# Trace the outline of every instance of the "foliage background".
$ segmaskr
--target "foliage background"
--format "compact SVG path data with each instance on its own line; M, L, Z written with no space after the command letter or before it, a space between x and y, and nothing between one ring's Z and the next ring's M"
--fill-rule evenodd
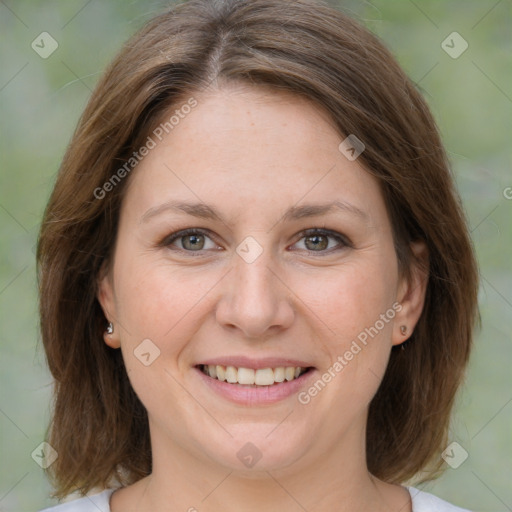
M511 322L512 312L511 228L512 186L510 139L512 133L511 28L512 14L510 0L375 0L371 2L331 0L382 38L426 96L442 131L468 218L481 269L482 286L479 295L483 326L477 338L466 384L459 397L451 435L470 455L458 469L449 468L440 480L423 486L427 490L474 511L512 511L511 462L512 374ZM52 504L44 473L30 456L43 439L50 413L51 382L39 341L34 250L40 219L62 157L78 119L101 72L126 39L146 21L170 3L159 0L59 0L0 0L0 229L1 237L0 268L0 432L0 511L32 511ZM34 52L30 43L43 31L49 32L60 44L55 53L45 60ZM455 30L470 44L467 50L456 60L443 51L440 43Z

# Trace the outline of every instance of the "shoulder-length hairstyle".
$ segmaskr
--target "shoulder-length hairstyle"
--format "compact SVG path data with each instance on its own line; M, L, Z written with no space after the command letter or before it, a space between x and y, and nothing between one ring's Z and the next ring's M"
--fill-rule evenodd
M473 331L478 315L477 302L478 272L460 200L454 186L445 151L426 103L383 44L363 27L326 3L314 0L189 0L152 19L125 44L96 86L65 154L43 219L37 253L39 274L41 331L48 364L55 381L54 410L47 440L59 454L49 470L59 498L75 490L83 493L117 480L126 486L151 473L152 463L147 414L129 382L120 351L109 348L102 339L107 322L96 297L98 275L103 263L110 261L116 236L120 207L131 167L126 165L170 109L181 105L194 94L233 81L286 91L303 96L328 113L342 140L352 133L366 145L358 161L378 180L388 208L400 270L407 276L414 262L410 242L425 241L429 252L428 282L424 310L405 350L393 349L386 374L370 406L367 430L367 463L370 473L388 482L401 483L420 473L432 478L441 465L440 453L446 442L451 409L469 357Z

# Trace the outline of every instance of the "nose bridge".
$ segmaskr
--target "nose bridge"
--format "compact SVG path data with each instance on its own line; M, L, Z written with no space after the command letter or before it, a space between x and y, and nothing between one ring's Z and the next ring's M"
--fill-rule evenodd
M243 241L233 257L233 271L228 285L224 290L217 311L217 321L226 326L236 327L242 331L246 337L256 338L262 336L272 327L288 327L293 320L293 310L288 298L287 289L276 276L275 263L272 251L258 244L259 249L250 239L245 246Z
M272 264L272 259L270 255L270 251L266 251L266 254L262 254L253 261L246 261L243 257L239 257L235 263L235 275L234 292L239 300L254 302L257 300L263 301L262 304L269 302L274 302L276 298L274 294L275 283L273 283L274 273L271 272Z

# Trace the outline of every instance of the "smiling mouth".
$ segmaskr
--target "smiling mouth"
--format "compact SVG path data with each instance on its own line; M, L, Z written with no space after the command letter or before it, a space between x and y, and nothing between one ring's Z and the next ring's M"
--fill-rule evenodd
M196 367L206 375L214 379L231 384L235 384L253 387L265 387L277 385L286 382L292 381L300 377L312 369L311 367L284 367L255 369L240 367L217 365L199 365Z

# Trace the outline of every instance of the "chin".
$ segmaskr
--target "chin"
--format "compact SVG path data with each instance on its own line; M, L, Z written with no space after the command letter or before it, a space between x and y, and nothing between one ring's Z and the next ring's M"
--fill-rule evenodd
M208 454L210 459L230 470L249 478L260 478L264 476L268 478L267 472L282 470L295 463L303 457L308 447L306 432L303 436L296 430L291 434L289 428L280 426L276 428L276 424L251 425L245 425L241 428L227 429L232 433L233 437L222 436L222 439L215 440L211 437L209 445L204 447L204 452Z

